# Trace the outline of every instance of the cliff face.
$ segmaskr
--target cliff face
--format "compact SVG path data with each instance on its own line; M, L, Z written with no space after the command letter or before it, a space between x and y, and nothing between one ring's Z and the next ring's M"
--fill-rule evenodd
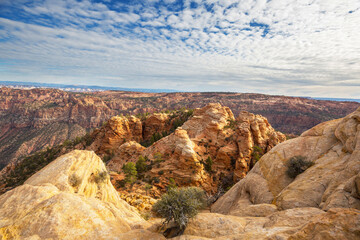
M25 90L0 88L0 168L9 163L29 154L45 148L60 144L65 140L74 138L85 134L86 130L98 127L105 121L116 115L137 114L172 109L203 107L212 102L218 102L230 108L236 116L242 111L247 111L265 116L274 128L282 132L298 134L323 121L345 116L357 108L359 103L342 102L320 101L303 98L296 98L280 96L271 96L259 94L224 93L152 93L114 92L108 91L92 93L71 93L53 89L39 89ZM149 139L157 129L150 125L159 126L158 121L164 122L166 115L159 114L148 120L147 127L143 129L145 138ZM165 126L163 126L165 131L170 130Z
M323 123L303 133L300 137L289 140L276 146L263 156L249 173L216 202L212 206L210 216L198 217L200 222L194 223L187 234L191 236L201 236L206 237L206 231L200 230L197 226L205 225L212 218L216 216L211 214L226 214L228 221L243 222L246 227L238 232L233 234L214 233L213 237L236 239L235 234L237 238L260 239L358 239L360 227L355 223L360 221L360 196L359 192L360 166L360 107L356 111L344 118ZM287 173L289 159L300 155L313 164L294 178L290 177ZM254 223L256 231L254 232Z
M244 205L247 199L249 204L273 203L280 209L288 209L298 207L315 207L325 210L336 207L360 209L360 197L358 189L358 180L360 177L360 157L359 153L360 141L360 108L353 113L344 118L323 123L303 133L300 137L289 140L276 146L265 155L261 159L251 172L230 191L224 196L222 201L218 201L213 207L214 212L231 213L234 206L239 205ZM286 173L289 159L296 156L301 156L314 165L294 179L290 178ZM255 186L255 182L262 183Z
M209 192L216 192L219 186L226 187L244 177L255 160L253 154L255 149L263 153L268 151L277 144L285 140L285 136L273 129L264 117L245 112L243 112L235 119L230 109L219 104L210 104L200 109L196 109L191 117L173 133L157 141L149 147L145 148L134 142L126 141L143 138L141 136L135 137L136 129L119 127L123 131L116 131L117 127L111 125L115 123L112 119L99 132L111 132L100 137L89 147L100 154L107 151L113 153L113 157L107 164L110 170L120 172L123 165L128 162L136 162L142 156L149 160L147 163L150 170L145 173L144 179L158 179L150 182L164 192L171 179L180 186L200 186ZM163 131L168 128L169 116L162 114L163 121L157 120L158 124L151 124L152 129ZM149 120L154 118L150 115L144 122L143 126L146 130ZM110 140L115 143L110 149L107 144ZM147 131L142 136L148 136ZM96 144L99 140L102 144Z

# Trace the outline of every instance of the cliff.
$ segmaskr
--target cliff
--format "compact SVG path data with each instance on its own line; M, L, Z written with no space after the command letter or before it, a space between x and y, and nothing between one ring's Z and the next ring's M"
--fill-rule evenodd
M345 116L359 107L360 103L344 102L320 101L304 98L299 98L258 94L226 93L145 93L110 91L87 93L74 93L51 89L34 89L28 90L0 88L0 169L10 162L15 161L30 154L62 143L66 140L72 140L93 128L101 127L102 123L114 116L119 115L152 113L167 110L180 109L184 107L193 109L203 107L212 102L218 102L230 108L236 116L243 110L264 116L275 129L284 133L299 134L319 123L328 120ZM145 139L159 129L151 128L151 122L158 126L157 120L163 121L161 113L149 122L144 130Z
M231 110L217 103L208 105L199 109L195 109L191 117L172 133L162 138L146 148L133 141L142 139L139 128L129 126L142 126L137 118L116 118L122 119L118 125L113 117L99 132L106 133L95 136L100 136L89 148L100 154L107 151L113 154L112 158L107 164L110 170L122 173L122 166L128 162L136 162L142 155L147 161L147 170L143 177L143 181L150 183L163 192L173 179L173 183L182 186L200 186L209 192L215 193L221 188L225 188L244 177L255 162L254 154L255 150L265 153L278 143L285 140L285 136L273 129L264 117L246 112L243 112L235 119ZM163 121L157 120L158 125L152 124L152 128L161 132L168 128L169 116L162 114ZM143 128L147 129L149 119L154 119L150 116L143 122ZM138 124L129 124L123 127L123 122L138 122ZM113 142L110 148L108 142Z

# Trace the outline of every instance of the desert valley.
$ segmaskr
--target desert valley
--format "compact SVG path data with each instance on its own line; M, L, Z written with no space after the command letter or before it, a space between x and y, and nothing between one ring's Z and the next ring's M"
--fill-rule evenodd
M166 238L181 239L356 239L360 237L360 163L359 149L360 103L321 101L298 98L252 94L210 93L174 93L160 94L128 92L98 92L86 94L65 92L53 89L20 90L3 88L1 98L2 138L2 158L0 208L0 236L4 239L162 239ZM186 227L180 230L175 217L165 225L155 207L165 195L191 187L197 187L197 191L204 191L205 205L195 217L187 219ZM300 124L286 125L296 117L302 120ZM263 111L263 115L251 113L248 109L257 109L256 113ZM12 148L10 138L19 143ZM310 130L298 133L308 125ZM274 125L285 132L274 130Z
M360 240L360 0L354 0L124 0L0 0L0 240L321 240Z

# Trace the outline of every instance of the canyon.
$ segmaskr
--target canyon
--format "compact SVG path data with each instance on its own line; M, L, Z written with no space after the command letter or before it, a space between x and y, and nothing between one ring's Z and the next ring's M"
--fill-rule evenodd
M203 211L190 221L183 234L172 239L348 239L360 239L360 233L360 150L360 108L345 117L321 123L290 140L271 143L271 135L277 135L281 139L282 134L272 130L263 117L248 113L240 113L234 122L235 129L247 131L257 142L261 146L259 139L269 147L266 152L254 165L251 170L214 203L210 207L210 211ZM111 183L111 178L102 159L91 150L73 150L59 157L34 174L21 185L0 195L0 236L4 239L76 239L165 239L161 232L162 220L157 218L144 220L135 209L121 199ZM192 152L189 146L195 148L194 140L206 133L210 135L222 122L222 132L233 130L225 119L231 117L229 109L219 104L210 104L193 112L192 116L173 132L157 141L142 151L148 151L163 141L162 145L175 145L175 156L177 152L176 146L183 150L185 156ZM116 119L118 128L112 128L112 132L134 129L130 133L138 131L135 117ZM288 174L289 160L300 157L311 163L294 176ZM111 134L105 135L113 137L103 142L116 145L132 145L140 141L132 134L125 134L129 137L123 143ZM93 134L109 133L110 129L108 123ZM86 147L101 149L101 144L95 140ZM253 129L262 129L270 135L255 135ZM227 116L222 120L212 121L220 116ZM74 146L80 148L84 143L80 142ZM174 142L172 138L179 138L184 140ZM182 165L190 170L191 165ZM213 139L220 142L223 137Z
M259 94L239 93L151 93L108 91L85 93L67 92L54 89L12 89L4 87L0 89L0 169L4 167L10 162L14 162L35 152L61 144L66 140L73 140L78 136L82 136L91 129L101 127L104 122L117 115L142 115L169 110L177 110L182 108L193 109L203 107L210 103L218 102L224 106L228 106L236 116L242 111L246 111L266 117L269 123L277 130L292 136L297 135L321 122L345 116L355 110L360 104L355 102L345 102L323 101L297 97L275 96Z

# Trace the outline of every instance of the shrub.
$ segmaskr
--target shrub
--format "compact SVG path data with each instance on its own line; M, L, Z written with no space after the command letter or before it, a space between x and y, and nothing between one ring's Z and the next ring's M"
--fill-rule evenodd
M122 168L126 176L124 181L131 184L135 182L137 178L137 173L136 166L133 162L129 162L129 163L124 164L123 168Z
M177 186L175 180L173 178L169 178L169 184L167 185L167 189L174 188L178 187Z
M109 173L108 175L107 171L100 171L102 172L97 172L99 173L95 174L94 181L98 184L105 183L108 178Z
M76 187L80 185L81 181L81 179L74 173L72 174L68 177L68 181L69 183L72 187Z
M164 173L163 169L162 171L161 169L158 173L159 175L163 175Z
M162 195L161 199L154 204L152 210L158 215L165 218L163 225L165 225L172 221L174 222L176 226L179 230L177 234L178 235L182 234L186 227L190 219L194 217L198 212L198 210L206 206L206 196L204 191L199 188L195 187L190 187L186 188L170 188L166 194Z
M164 161L162 158L162 154L160 153L155 153L154 156L154 163L160 163Z
M260 147L255 145L253 148L253 150L251 156L252 158L250 162L250 169L252 169L252 168L264 154L264 152Z
M106 154L102 157L104 158L102 159L104 163L106 163L112 159L113 155L110 155Z
M147 169L146 161L144 157L143 156L139 156L139 158L137 162L136 163L136 169L139 174L140 174L146 171Z
M211 157L210 156L205 160L206 161L201 163L203 164L205 169L208 173L212 173L212 169L213 161Z
M298 175L302 173L307 169L313 165L313 163L309 161L306 161L306 158L302 156L293 156L295 157L290 158L287 163L287 170L286 172L287 174L290 178L294 178Z

